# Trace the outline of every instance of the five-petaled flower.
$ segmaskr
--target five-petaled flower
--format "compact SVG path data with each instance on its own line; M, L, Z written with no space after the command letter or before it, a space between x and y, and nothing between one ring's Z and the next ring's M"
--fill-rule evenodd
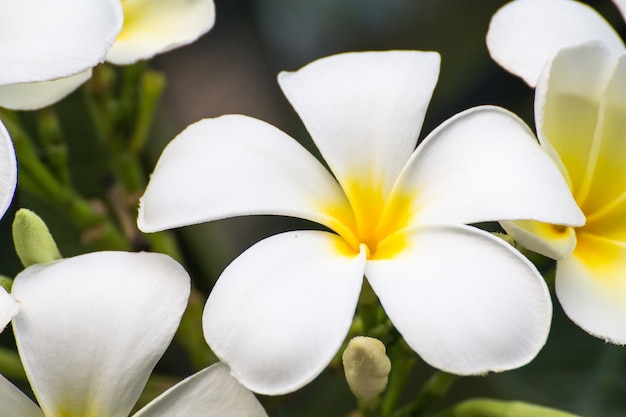
M12 322L19 353L39 407L0 374L0 417L110 417L129 416L153 368L170 343L186 305L190 289L189 277L181 266L166 255L148 253L97 252L29 267L15 278L11 295L19 304L19 311ZM216 364L199 372L180 382L136 413L136 417L182 416L187 417L224 416L267 417L254 395L232 377L224 364ZM0 317L3 313L2 300L7 293L0 289Z
M551 304L545 282L530 263L505 242L469 224L486 221L528 219L579 227L584 220L559 172L523 122L503 109L487 106L470 109L447 120L415 149L424 116L438 77L440 60L438 53L413 51L345 53L316 61L295 72L279 74L279 84L306 126L332 173L295 141L279 130L257 119L233 114L189 125L163 152L141 201L138 224L143 231L160 230L238 215L270 214L300 217L326 226L330 231L295 231L272 236L251 247L226 268L208 298L203 323L205 336L215 353L230 366L234 376L254 391L271 394L290 392L312 380L325 368L345 338L354 315L364 275L379 298L384 309L407 343L431 365L456 374L475 374L518 367L530 361L545 343L551 317ZM532 175L524 174L532 166Z
M487 39L493 58L510 71L522 77L532 86L536 85L535 114L537 133L541 144L559 167L586 219L586 225L576 228L564 228L533 222L519 222L503 223L504 228L526 247L558 260L556 272L556 292L563 309L574 322L591 334L617 344L626 343L626 175L626 56L624 44L608 23L590 7L571 0L523 0L510 3L494 14ZM626 1L614 1L622 10L626 10Z

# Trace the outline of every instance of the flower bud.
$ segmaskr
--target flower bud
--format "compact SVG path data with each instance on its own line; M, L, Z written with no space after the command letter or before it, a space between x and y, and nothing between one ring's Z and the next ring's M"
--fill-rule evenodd
M386 349L383 343L376 339L368 337L359 336L350 340L342 356L346 379L351 390L357 398L366 402L374 399L385 390L391 368L391 363L386 354Z
M12 228L14 244L17 253L24 267L40 263L45 263L62 258L56 244L43 220L30 210L25 209L21 209L16 213Z

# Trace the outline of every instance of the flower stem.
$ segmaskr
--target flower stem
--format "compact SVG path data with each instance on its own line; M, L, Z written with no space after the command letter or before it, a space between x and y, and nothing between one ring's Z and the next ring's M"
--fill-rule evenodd
M440 371L436 371L423 386L414 402L396 413L394 417L403 417L407 416L414 417L420 416L425 411L437 403L449 390L458 376Z

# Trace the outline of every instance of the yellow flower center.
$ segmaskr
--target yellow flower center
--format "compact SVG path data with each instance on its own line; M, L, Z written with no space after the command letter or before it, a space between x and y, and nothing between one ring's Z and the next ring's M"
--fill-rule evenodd
M413 199L400 193L395 193L391 199L387 199L381 187L354 182L347 185L344 189L350 203L349 207L334 208L325 211L338 220L338 224L332 228L345 240L345 244L340 250L351 255L359 253L361 245L367 246L367 259L386 259L392 257L404 249L407 243L406 237L401 231L408 226L411 216L411 203Z

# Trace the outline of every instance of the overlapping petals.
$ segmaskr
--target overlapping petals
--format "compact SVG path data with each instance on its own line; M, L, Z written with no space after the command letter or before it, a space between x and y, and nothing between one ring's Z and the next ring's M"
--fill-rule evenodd
M557 45L560 49L552 51L541 66L534 53L519 51L518 59L545 68L538 79L535 100L535 115L538 136L542 146L553 159L568 183L573 196L587 218L584 227L566 228L535 222L509 222L502 224L522 245L558 260L556 276L556 293L570 319L591 334L617 344L626 344L626 285L623 277L626 270L626 173L623 156L626 151L626 56L621 40L615 41L612 28L592 9L573 1L552 0L539 7L539 2L527 0L510 3L493 17L492 25L503 25L502 14L529 24L528 16L544 7L554 7L555 14L544 15L546 25L539 28L542 40L531 40L539 49L570 36L568 42ZM553 33L561 22L580 18L576 30L580 37L571 37L567 32ZM503 48L516 49L516 45L501 31L490 35L488 43L497 37ZM524 76L517 68L508 67L499 53L492 50L494 58L512 72ZM622 12L626 3L615 1ZM522 25L512 31L520 33Z
M132 64L140 60L149 59L156 55L193 42L212 28L215 20L215 10L213 0L123 0L124 18L124 25L118 37L108 53L106 58L109 62L120 65Z
M80 0L56 0L52 2L45 0L22 0L18 2L5 1L0 7L0 25L3 31L3 41L0 45L0 85L51 80L72 75L90 68L101 62L120 31L123 19L120 0L95 0L87 2Z
M280 74L280 85L303 120L335 176L329 174L291 138L261 122L241 116L225 116L193 124L166 147L141 201L138 223L143 230L154 231L213 219L246 214L294 215L318 222L335 232L292 232L265 239L246 251L224 271L207 301L204 317L205 337L218 356L231 366L233 374L251 389L268 394L286 393L303 386L323 370L345 336L357 301L363 275L367 276L387 312L409 345L433 365L455 373L468 374L515 368L529 361L545 343L552 307L546 287L534 267L506 243L463 224L497 219L554 220L565 227L582 225L584 221L557 167L543 152L530 130L511 113L492 107L473 108L443 124L414 151L424 114L438 75L439 56L428 52L391 51L343 54L315 61L297 72ZM523 163L535 166L533 175L521 175Z
M620 54L624 49L624 45L620 37L606 20L588 5L572 0L515 0L502 7L492 18L487 36L487 44L492 58L508 71L521 77L531 86L535 86L545 63L559 50L565 47L582 44L591 41L602 41L613 54ZM623 2L617 2L623 10L624 6Z
M108 417L128 415L138 398L154 366L170 343L185 308L190 289L189 277L180 265L165 255L146 253L100 252L29 267L15 278L11 295L20 303L20 313L13 318L13 328L20 356L41 410L20 394L4 379L0 380L2 397L7 392L10 408L4 401L0 416L26 415L54 417L61 416L99 416ZM146 411L146 415L184 415L168 413L173 405L184 401L187 415L207 415L206 401L198 393L205 388L221 385L221 393L227 397L221 404L233 404L241 400L244 404L255 403L244 415L265 416L251 393L236 384L219 365L208 369L184 381L156 400ZM227 411L218 403L216 416L232 414L237 408ZM209 393L211 399L217 393Z

